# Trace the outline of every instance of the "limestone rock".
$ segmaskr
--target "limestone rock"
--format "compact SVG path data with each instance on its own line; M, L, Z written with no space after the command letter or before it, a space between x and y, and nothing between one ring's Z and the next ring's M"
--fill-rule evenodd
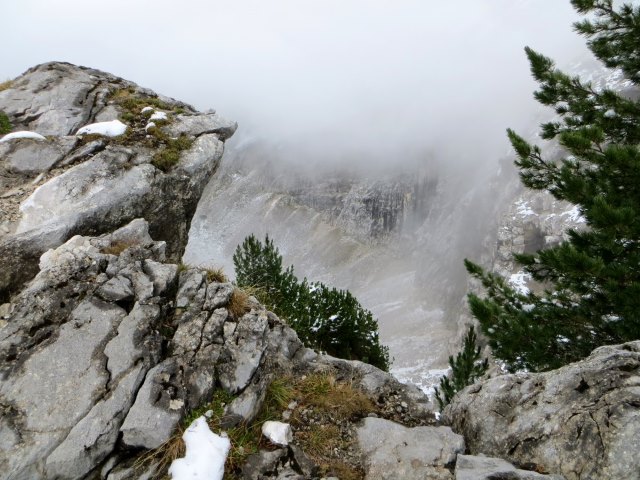
M546 373L505 375L480 382L463 390L444 411L443 420L451 425L454 430L464 436L471 454L482 453L503 458L516 464L533 464L541 471L564 475L569 480L596 478L634 478L640 470L640 457L634 454L640 447L640 340L622 345L599 347L585 360Z
M237 123L228 121L217 114L212 114L190 115L181 114L176 116L176 121L168 127L168 131L171 135L176 136L183 134L187 134L199 136L205 134L216 134L221 140L225 140L233 135L237 128Z
M484 457L480 457L468 455L458 455L456 463L455 476L455 480L493 480L501 478L513 480L563 480L564 477L557 475L545 475L530 471L518 469L511 464L499 458Z
M92 140L87 143L71 136L80 127L99 120L115 121L125 113L112 95L122 90L139 99L158 97L155 93L107 73L63 63L50 63L35 67L13 81L11 87L0 92L0 109L8 114L15 126L50 136L44 141L17 140L0 145L0 256L6 260L0 273L0 299L6 300L23 283L37 274L37 260L48 249L57 247L76 234L98 234L115 230L136 218L146 218L153 239L166 241L168 257L177 263L185 248L190 221L204 188L217 168L224 149L224 140L233 134L237 125L217 115L199 113L185 104L161 96L169 107L180 108L184 113L159 129L174 128L194 142L181 154L177 165L163 172L152 163L154 152L145 141L147 137L135 120L127 120L130 134L128 138ZM163 287L156 281L155 288Z
M358 429L357 433L358 443L363 455L363 462L368 480L393 480L401 478L408 480L437 480L454 479L448 467L455 463L457 454L465 452L464 439L451 431L449 427L420 427L408 428L387 420L376 418L366 418Z

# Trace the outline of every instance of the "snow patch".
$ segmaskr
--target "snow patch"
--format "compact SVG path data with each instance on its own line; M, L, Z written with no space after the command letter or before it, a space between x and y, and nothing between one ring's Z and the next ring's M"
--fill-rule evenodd
M186 452L185 457L174 460L169 469L172 480L222 480L224 473L224 466L230 447L230 442L228 438L217 435L210 430L205 418L202 416L193 421L182 437L186 446Z
M439 383L441 378L449 374L451 368L433 369L428 369L425 374L424 365L415 366L392 368L390 372L397 380L404 384L417 386L421 391L432 399L435 394L435 388Z
M527 201L523 200L519 200L515 205L516 205L517 209L516 211L518 215L525 217L525 216L536 215L536 211L535 213L530 207Z
M617 116L617 114L614 109L609 109L604 113L604 117L609 118L613 118Z
M111 137L120 136L126 132L127 126L118 120L113 120L111 121L94 123L83 127L77 131L76 135L81 135L96 134Z
M531 279L530 275L522 271L512 274L509 278L508 282L518 293L522 295L526 295L531 292L527 286L527 282Z
M586 223L586 219L582 216L578 207L579 206L574 206L572 209L562 213L561 215L564 216L568 216L569 220L576 223Z
M145 131L147 131L152 128L157 126L156 125L154 122L149 122L145 127Z
M287 446L289 442L293 439L292 431L290 425L286 423L275 421L266 421L262 427L262 434L269 439L272 443L283 446Z
M152 115L151 114L150 121L160 121L167 120L167 113L165 112L160 111L155 111Z
M6 135L0 139L0 143L6 142L15 139L26 138L31 139L42 140L46 140L45 137L35 132L27 131L15 131L17 132L10 133Z

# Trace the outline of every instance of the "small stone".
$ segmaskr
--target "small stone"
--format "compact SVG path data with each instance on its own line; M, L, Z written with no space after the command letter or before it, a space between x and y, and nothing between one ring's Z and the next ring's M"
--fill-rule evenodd
M184 405L184 401L180 399L171 399L169 403L169 409L174 410L180 410Z
M204 415L206 418L210 418L212 417L214 412L212 411L214 410L207 410L204 414Z
M266 437L273 443L277 445L287 446L293 438L293 433L289 424L275 421L266 421L262 427L262 434Z
M289 403L287 407L290 410L294 410L296 407L297 409L298 403L295 401L293 401Z

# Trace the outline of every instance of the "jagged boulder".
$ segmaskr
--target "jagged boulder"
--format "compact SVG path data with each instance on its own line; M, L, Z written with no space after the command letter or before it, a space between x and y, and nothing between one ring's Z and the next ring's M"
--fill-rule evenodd
M456 460L455 475L455 480L496 480L500 479L511 480L563 480L564 477L557 475L546 475L531 471L519 469L502 459L483 456L458 455Z
M228 309L233 291L230 285L209 281L201 271L189 269L179 273L176 265L166 264L165 243L151 240L146 221L136 220L111 234L98 237L77 236L42 256L40 273L15 300L0 332L0 406L2 413L0 420L0 467L8 479L83 478L114 457L127 459L127 452L137 452L140 447L154 448L167 441L186 412L200 406L221 384L229 390L259 397L259 392L246 388L250 383L259 383L288 362L303 347L294 333L256 302L248 304L244 313L230 313ZM175 310L176 298L189 297L190 301L183 309ZM247 351L248 364L238 350Z
M449 427L432 427L428 426L409 428L387 420L378 418L367 418L358 429L358 442L363 454L363 460L367 480L393 480L401 478L407 480L453 480L453 475L450 469L455 463L457 455L465 452L464 439L451 431Z
M32 68L12 82L9 88L0 92L0 110L8 115L17 130L26 129L48 136L44 140L14 139L0 144L0 254L5 259L0 275L0 300L7 300L10 294L38 272L38 259L47 249L56 247L74 235L93 235L112 231L139 217L147 219L152 237L167 242L167 257L178 262L186 245L190 222L204 188L217 168L223 152L224 141L234 133L237 125L213 113L198 113L190 106L155 93L107 73L63 63L48 63ZM85 138L74 136L79 128L90 122L124 120L127 127L126 134L115 137L93 135ZM148 115L161 107L165 116L151 124ZM146 104L150 110L141 111Z
M472 454L481 453L506 459L517 465L526 465L539 471L561 474L569 480L636 478L640 469L640 458L636 453L640 447L640 340L622 345L599 347L585 360L546 373L504 375L477 383L460 392L444 411L443 420L452 426L453 430L463 435Z

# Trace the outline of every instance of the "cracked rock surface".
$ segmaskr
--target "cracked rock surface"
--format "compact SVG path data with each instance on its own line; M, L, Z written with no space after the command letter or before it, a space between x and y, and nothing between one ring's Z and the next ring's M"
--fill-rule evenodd
M463 390L444 411L444 420L458 433L463 435L472 454L481 452L488 455L504 458L517 465L527 465L539 471L560 474L569 480L637 478L640 467L640 458L636 453L640 448L640 340L624 344L597 348L587 359L553 371L541 373L505 375L480 382Z
M0 275L0 300L4 301L38 271L38 259L46 250L59 246L74 235L92 235L110 232L139 217L144 217L154 238L166 241L168 258L178 262L184 250L192 216L205 186L218 167L224 148L224 141L234 133L237 125L215 114L198 112L184 103L162 96L108 73L64 63L54 62L34 67L12 81L10 87L0 93L0 110L7 114L16 130L30 130L46 136L45 140L15 139L0 144L0 255L4 260ZM144 105L145 100L159 102L182 113L169 113L165 123L156 127L170 138L179 135L191 141L190 147L180 153L179 161L172 168L161 170L152 163L154 150L145 145L144 117L137 105ZM74 134L88 123L121 119L128 125L128 139L120 140L103 137L82 139ZM137 101L134 111L125 111L124 103L117 103L117 93L124 91Z
M135 220L115 233L97 237L77 236L42 257L40 273L14 301L5 326L0 331L0 407L3 413L0 422L0 468L8 478L85 478L115 455L126 459L128 452L136 453L138 448L155 448L168 439L186 412L200 406L220 384L230 392L246 391L248 397L262 393L246 388L249 383L269 376L271 371L289 361L302 347L294 332L254 301L240 318L230 314L227 309L233 290L230 285L211 282L199 270L187 269L179 274L177 265L166 264L165 243L152 241L145 220ZM180 310L174 308L176 298L197 299ZM125 249L117 254L111 253L115 245Z
M378 418L366 418L357 431L359 445L363 454L367 480L392 480L400 478L408 480L421 480L425 478L435 480L453 480L453 473L447 468L455 463L457 455L464 453L464 439L451 431L449 427L432 427L428 426L409 428L387 420Z

